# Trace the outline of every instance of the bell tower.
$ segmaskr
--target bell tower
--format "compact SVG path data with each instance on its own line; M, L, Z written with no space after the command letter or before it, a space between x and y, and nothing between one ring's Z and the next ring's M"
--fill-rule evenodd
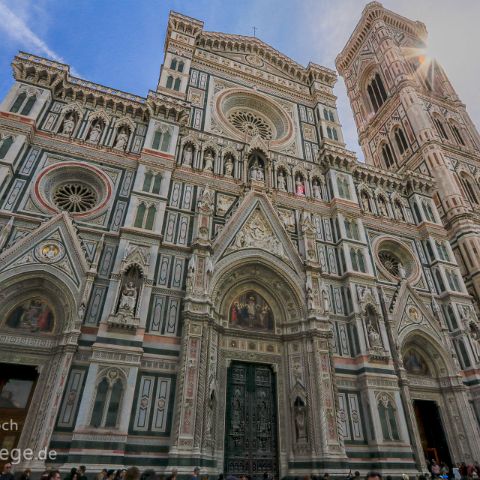
M436 182L435 200L443 222L449 233L452 248L460 264L468 290L480 302L480 218L476 212L480 206L480 136L442 67L427 54L427 30L423 23L410 20L386 9L378 2L371 2L365 7L360 20L344 48L336 59L336 66L345 82L366 163L394 172L416 171L433 177Z

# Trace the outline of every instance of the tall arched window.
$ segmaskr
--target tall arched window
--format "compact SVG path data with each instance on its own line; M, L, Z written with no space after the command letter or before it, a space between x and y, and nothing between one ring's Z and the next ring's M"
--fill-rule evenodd
M173 76L170 75L167 79L166 86L166 88L172 88L173 86L174 79Z
M448 137L442 121L437 117L434 117L433 122L434 120L434 124L440 137L444 139L448 139Z
M176 70L177 68L177 59L173 58L171 62L170 67L172 70Z
M366 89L367 90L374 112L377 112L379 108L383 105L387 99L387 94L380 76L377 72Z
M15 113L17 113L20 109L24 102L26 98L26 93L24 92L22 92L16 99L11 108L10 107L10 112Z
M335 128L332 128L332 132L333 138L335 141L338 141L338 136L337 132Z
M387 169L390 169L395 163L395 159L392 151L389 144L385 143L382 147L381 152L382 150L382 156L384 164Z
M435 217L431 206L429 202L427 201L423 201L422 203L422 207L426 218L427 220L433 223L435 223Z
M178 69L177 67L178 72L182 73L184 69L184 62L182 61L180 61L178 65Z
M117 378L118 374L114 375L116 376L103 377L97 385L97 389L90 421L90 426L97 428L116 428L118 425L121 401L123 393L123 384L121 379Z
M325 120L327 120L328 122L329 118L329 113L327 109L325 108L324 107L323 112Z
M148 210L144 228L148 230L152 230L153 228L156 213L156 209L153 205L148 208Z
M466 192L469 199L472 203L477 204L479 203L478 200L475 190L469 178L465 175L461 175L461 180Z
M329 113L329 121L333 122L335 121L334 118L332 111L327 112Z
M138 206L137 210L134 226L138 228L143 228L143 224L146 210L146 206L143 202Z
M465 145L465 143L460 133L460 132L456 126L456 125L451 124L450 127L457 143L462 144L460 145Z
M152 193L157 194L161 193L160 192L160 190L161 182L162 178L160 174L158 174L154 176L154 179L152 189Z
M150 192L152 181L153 176L152 172L149 171L145 173L143 187L143 191Z
M180 78L176 78L175 80L173 89L176 91L179 91L180 90L181 80Z
M450 330L453 331L458 329L458 323L452 306L449 304L446 309L448 323L450 327Z
M30 96L27 101L21 112L22 115L29 115L36 101L36 96L34 95L32 96Z
M406 140L405 134L401 128L396 128L394 134L395 140L400 154L403 154L408 148L408 144Z
M6 158L5 157L13 143L13 140L11 136L8 137L3 139L0 143L0 159Z
M156 130L154 134L153 140L152 143L152 148L156 150L167 151L169 150L170 146L171 138L171 134L169 130L166 130L162 132L161 130Z
M392 399L385 395L381 397L378 403L378 408L383 437L387 441L397 441L400 439L397 425L396 416L396 410Z
M332 129L329 127L327 127L327 135L329 139L333 139Z

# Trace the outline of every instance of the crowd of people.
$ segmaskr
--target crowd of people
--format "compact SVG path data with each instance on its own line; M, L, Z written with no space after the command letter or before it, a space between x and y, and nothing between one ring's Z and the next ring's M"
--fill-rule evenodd
M471 464L461 463L450 469L447 464L432 460L427 462L429 473L410 477L406 474L401 474L401 480L433 480L437 479L454 480L475 480L480 479L480 465L477 461ZM158 473L152 469L148 469L142 472L136 467L131 467L127 469L103 469L98 473L90 475L90 480L176 480L178 471L174 469L167 475ZM41 475L40 480L89 480L85 465L71 469L70 473L65 476L61 474L59 470L47 470ZM0 475L0 480L30 480L31 470L27 469L20 473L14 473L12 463L6 463ZM384 480L379 472L370 472L363 478L358 470L353 473L350 471L345 480ZM307 475L301 479L296 476L295 480L331 480L330 475L326 473L322 475ZM231 474L225 477L222 473L216 480L252 480L250 476L246 475L235 476ZM195 467L188 480L210 480L208 475L200 475L200 468ZM263 473L263 480L268 480L272 478L268 473ZM385 480L393 480L392 476L386 475Z

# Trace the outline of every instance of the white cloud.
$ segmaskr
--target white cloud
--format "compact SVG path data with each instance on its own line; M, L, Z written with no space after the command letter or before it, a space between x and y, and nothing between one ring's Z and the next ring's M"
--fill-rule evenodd
M46 56L61 63L67 63L63 58L50 48L44 40L43 40L30 29L23 19L9 8L0 0L0 30L3 30L8 36L12 40L18 43L21 47L33 52ZM79 76L77 72L72 67L71 71L74 76Z

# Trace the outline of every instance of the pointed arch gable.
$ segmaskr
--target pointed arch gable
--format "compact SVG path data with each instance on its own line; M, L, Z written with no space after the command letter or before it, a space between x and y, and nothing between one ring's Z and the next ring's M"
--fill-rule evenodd
M275 209L267 197L262 193L251 191L246 197L226 224L216 239L213 245L213 254L212 261L217 262L223 257L229 254L227 250L254 212L258 211L263 217L282 246L285 252L284 261L296 275L303 276L303 262L286 231ZM278 257L269 252L265 252L272 258L272 261L278 262Z

